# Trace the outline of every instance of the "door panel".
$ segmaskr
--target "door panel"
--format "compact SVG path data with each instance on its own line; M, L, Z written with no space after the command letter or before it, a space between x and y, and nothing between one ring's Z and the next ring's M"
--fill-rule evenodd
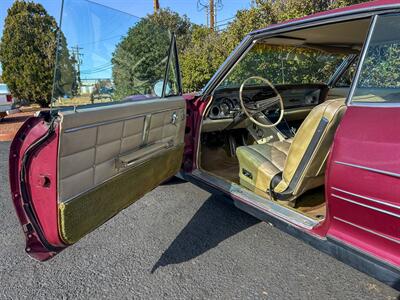
M99 226L180 170L183 156L186 104L182 96L160 99L124 102L112 105L59 111L55 119L51 119L50 115L45 113L28 121L21 129L12 143L10 154L10 179L14 203L27 240L26 251L33 257L40 260L48 259Z
M185 111L185 104L182 97L176 97L165 100L149 100L109 106L93 109L87 108L77 112L71 111L61 112L58 194L60 234L63 241L68 244L72 244L89 232L169 177L173 176L180 169L183 147ZM135 158L125 167L118 164L122 157L131 156ZM154 152L154 145L161 145ZM135 185L129 184L130 180ZM140 151L140 155L135 156Z

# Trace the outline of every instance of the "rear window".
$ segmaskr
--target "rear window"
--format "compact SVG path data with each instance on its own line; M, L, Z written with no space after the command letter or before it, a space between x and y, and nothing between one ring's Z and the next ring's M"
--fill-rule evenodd
M9 91L7 85L3 84L0 84L0 93L3 94L9 94Z

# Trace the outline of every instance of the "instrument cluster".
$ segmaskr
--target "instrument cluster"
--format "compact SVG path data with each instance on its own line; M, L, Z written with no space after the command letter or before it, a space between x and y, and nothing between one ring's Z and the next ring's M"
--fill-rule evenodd
M215 100L210 109L209 116L212 119L220 119L233 118L236 114L238 112L241 110L240 107L239 100L235 98L221 97Z

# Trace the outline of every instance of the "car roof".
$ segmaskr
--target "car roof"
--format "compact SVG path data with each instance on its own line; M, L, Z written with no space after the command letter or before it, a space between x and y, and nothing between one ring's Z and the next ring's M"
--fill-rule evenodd
M400 0L379 0L375 1L371 1L344 7L321 12L299 18L292 19L281 23L273 24L263 29L256 30L250 33L250 35L254 35L273 30L290 26L308 21L320 20L338 16L364 12L382 9L400 8Z

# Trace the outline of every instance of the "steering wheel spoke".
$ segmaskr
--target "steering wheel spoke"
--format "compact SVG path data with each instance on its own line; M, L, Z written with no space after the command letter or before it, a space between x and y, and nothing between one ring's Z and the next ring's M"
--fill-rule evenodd
M240 104L244 113L248 116L251 121L261 127L267 128L274 127L280 123L283 117L284 111L284 107L283 100L281 96L273 84L268 80L262 77L254 76L246 79L242 84L239 92ZM252 102L254 103L245 103L243 100L243 90L246 83L253 79L257 79L262 81L266 83L274 92L277 95L272 97ZM269 117L263 112L277 105L281 106L280 107L280 115L278 119L275 123L270 122ZM266 119L269 121L269 124L264 124L254 118L260 113L264 116L263 120Z

